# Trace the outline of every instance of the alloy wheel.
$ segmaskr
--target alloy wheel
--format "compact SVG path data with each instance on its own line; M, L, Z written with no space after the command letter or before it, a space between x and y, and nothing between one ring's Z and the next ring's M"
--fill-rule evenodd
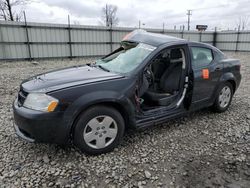
M110 145L115 139L117 135L118 131L118 127L116 122L112 117L105 115L101 115L103 116L98 116L94 118L89 121L84 129L83 136L84 140L89 147L96 149L101 149L106 147Z
M231 90L229 86L224 86L226 87L223 87L219 95L219 104L221 108L225 108L229 105L231 97Z

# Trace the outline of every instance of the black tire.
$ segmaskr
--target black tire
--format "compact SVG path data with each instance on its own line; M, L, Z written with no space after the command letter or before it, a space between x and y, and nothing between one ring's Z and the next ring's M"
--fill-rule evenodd
M115 109L114 108L101 105L98 105L91 107L82 113L78 119L75 126L73 134L73 144L83 152L87 154L94 155L96 155L109 152L113 150L120 143L122 139L124 134L125 126L124 120L120 113ZM103 148L95 148L92 147L88 144L91 144L90 142L88 143L85 141L85 137L82 135L85 135L89 133L84 134L89 127L91 129L90 131L93 135L92 131L97 131L97 128L96 130L92 130L88 124L92 119L97 120L98 116L111 117L114 121L116 133L116 135L113 141L108 145ZM105 132L99 133L95 132L96 143L96 147L97 147L97 143L98 135L99 137L101 133L103 136ZM104 138L104 135L103 138L106 143L106 139L111 139L109 138ZM98 131L102 131L101 129ZM89 126L86 128L84 127ZM94 142L93 145L95 144Z
M215 112L221 113L226 111L229 107L231 103L232 99L234 93L232 84L228 82L224 82L226 83L221 84L218 89L216 94L216 98L214 103L212 107L212 110ZM219 99L220 95L222 92L223 88L225 88L226 87L230 89L230 93L231 93L229 101L226 106L222 106Z

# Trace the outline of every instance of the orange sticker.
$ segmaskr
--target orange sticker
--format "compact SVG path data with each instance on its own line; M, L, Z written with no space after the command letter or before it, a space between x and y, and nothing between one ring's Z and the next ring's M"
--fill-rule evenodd
M203 69L202 71L202 75L203 79L209 79L209 70L207 69Z

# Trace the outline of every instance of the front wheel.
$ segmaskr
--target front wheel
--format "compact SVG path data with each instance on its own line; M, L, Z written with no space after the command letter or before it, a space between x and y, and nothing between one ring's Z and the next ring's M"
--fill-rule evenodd
M213 105L213 110L216 112L223 112L227 110L231 103L233 95L233 90L232 85L228 82L226 82L221 85L218 91L220 91L217 94L216 99Z
M113 108L104 106L93 106L81 114L81 115L75 126L73 140L75 145L82 151L88 154L95 155L108 152L113 150L121 141L123 136L125 127L123 118L119 112Z

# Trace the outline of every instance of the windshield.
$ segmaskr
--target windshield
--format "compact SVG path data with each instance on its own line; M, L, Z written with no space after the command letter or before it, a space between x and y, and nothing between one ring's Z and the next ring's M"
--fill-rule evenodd
M122 47L120 50L113 54L97 61L96 62L97 65L104 70L117 73L127 73L132 71L141 64L144 59L156 48L153 46L141 43L124 43L123 45L122 43Z

